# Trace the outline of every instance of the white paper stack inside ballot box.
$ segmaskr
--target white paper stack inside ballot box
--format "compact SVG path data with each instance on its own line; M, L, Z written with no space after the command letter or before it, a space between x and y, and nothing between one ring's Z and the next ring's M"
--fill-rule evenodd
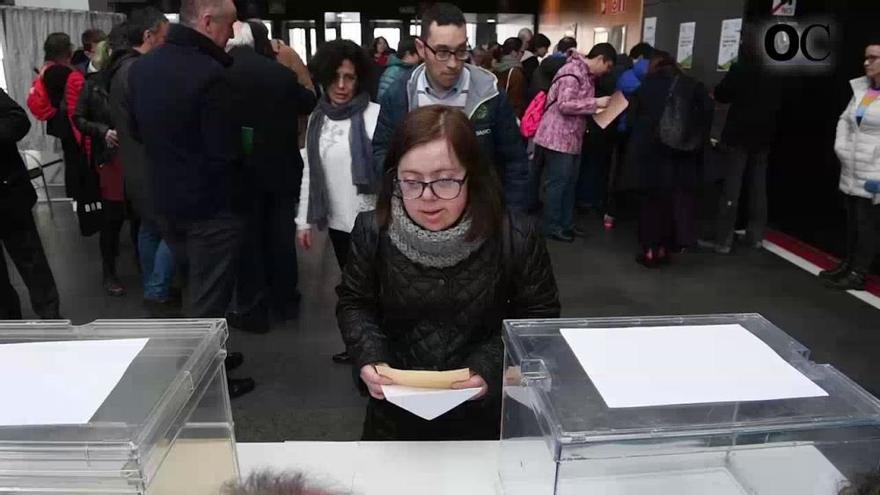
M836 495L849 483L875 471L880 463L880 402L833 367L812 362L807 349L757 313L725 315L505 321L505 381L499 479L504 494L557 495L600 493L604 495L683 494Z
M224 320L99 320L79 328L62 321L0 323L0 376L8 377L0 383L0 394L5 404L0 410L0 493L128 494L149 495L216 495L224 483L238 476L233 425L224 368L227 328Z

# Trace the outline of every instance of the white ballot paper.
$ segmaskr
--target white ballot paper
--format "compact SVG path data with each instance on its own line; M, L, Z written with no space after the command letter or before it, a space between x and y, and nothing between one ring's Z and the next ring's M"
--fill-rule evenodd
M423 388L394 385L383 385L382 387L386 400L426 420L432 420L452 409L475 396L480 392L481 388L472 388L455 390Z
M51 425L72 425L87 424L118 383L130 365L147 343L147 338L135 339L68 341L0 344L0 376L4 377L0 382L0 395L3 399L3 404L0 408L0 426Z
M828 396L825 391L788 363L756 336L738 324L726 325L561 329L561 333L609 408L621 408L784 399Z

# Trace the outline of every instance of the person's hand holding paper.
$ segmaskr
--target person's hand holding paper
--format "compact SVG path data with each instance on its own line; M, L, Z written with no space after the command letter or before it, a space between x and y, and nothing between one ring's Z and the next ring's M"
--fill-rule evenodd
M472 375L469 369L442 371L398 370L383 364L377 364L371 373L367 368L373 366L364 366L361 374L373 397L380 400L384 399L425 419L432 420L468 400L475 400L486 394L488 386L483 378L478 375ZM373 389L377 385L378 391Z
M618 116L624 112L629 105L628 101L623 93L619 90L609 97L597 98L597 106L602 110L594 115L593 118L598 126L603 129L607 128ZM605 105L598 104L598 100L603 100Z
M382 387L384 385L393 385L394 381L387 377L383 376L378 373L376 367L385 366L384 363L374 365L370 364L362 367L360 372L360 376L362 380L367 387L369 392L372 397L378 400L384 400L385 398Z

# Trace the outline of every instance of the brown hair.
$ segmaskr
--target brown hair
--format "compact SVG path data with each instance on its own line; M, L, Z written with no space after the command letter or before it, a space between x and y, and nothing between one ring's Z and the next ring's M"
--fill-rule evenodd
M659 50L655 50L650 58L648 74L652 74L663 70L670 71L674 74L680 74L681 71L672 55L665 51Z
M380 227L390 223L391 202L399 163L404 155L415 147L440 139L445 139L458 160L467 172L468 201L467 212L471 216L472 224L466 236L467 241L491 237L499 231L504 207L500 183L494 169L484 155L470 120L458 109L437 105L431 105L411 111L395 131L385 162L382 186L377 205L377 215Z

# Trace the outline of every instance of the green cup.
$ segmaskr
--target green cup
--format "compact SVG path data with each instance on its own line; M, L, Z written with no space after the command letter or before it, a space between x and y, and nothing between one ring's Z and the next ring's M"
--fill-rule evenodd
M244 125L241 129L241 136L243 152L247 157L253 153L254 143L254 129L251 127L244 127Z

